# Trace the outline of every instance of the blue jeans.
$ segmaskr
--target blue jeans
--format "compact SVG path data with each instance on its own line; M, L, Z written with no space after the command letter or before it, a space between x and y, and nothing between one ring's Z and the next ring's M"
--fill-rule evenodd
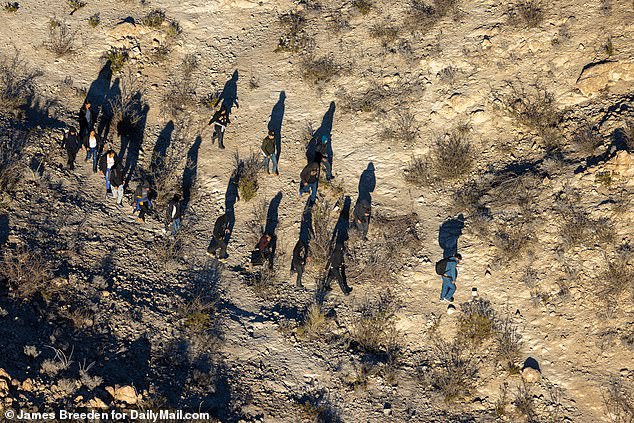
M176 235L176 234L179 230L181 226L181 219L179 218L175 218L172 223L172 235Z
M265 156L264 161L264 166L266 169L267 173L269 173L269 162L272 162L273 171L276 175L278 172L278 167L276 154L274 153L275 154Z
M326 179L328 180L332 179L332 168L330 163L327 158L325 158L322 160L322 164L324 165L326 172Z
M96 147L94 148L89 148L87 152L86 160L90 159L92 157L93 170L97 168L98 151Z
M111 188L109 178L110 173L110 169L106 169L105 176L106 186L106 190L110 190Z
M315 202L316 201L317 193L317 182L313 182L315 183L310 183L304 186L300 187L299 194L300 192L300 196L304 193L311 191L311 202Z
M449 278L445 277L442 277L442 281L441 300L444 299L450 300L453 296L453 295L456 290L456 286L454 282Z

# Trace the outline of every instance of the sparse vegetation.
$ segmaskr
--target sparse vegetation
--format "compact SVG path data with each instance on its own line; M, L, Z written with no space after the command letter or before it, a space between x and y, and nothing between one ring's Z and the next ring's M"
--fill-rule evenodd
M406 145L410 145L414 144L418 138L420 130L420 125L416 120L414 115L408 110L397 112L396 118L385 127L382 133L381 137L400 141Z
M234 156L234 176L238 182L238 188L241 200L247 202L255 197L259 188L258 179L258 174L261 167L261 162L258 156L252 152L244 159L239 156L237 151Z
M53 17L49 22L49 34L47 48L58 57L65 55L73 51L76 33L72 31L65 21L61 21Z
M173 81L169 88L163 95L162 108L164 113L173 117L177 116L188 108L196 105L196 90L198 86L198 82L192 75L197 67L197 62L193 56L185 56L180 68L180 73L173 77Z
M67 2L71 9L71 15L73 14L80 9L86 6L88 4L87 3L81 0L67 0Z
M413 30L427 32L439 21L455 10L458 4L458 0L434 0L429 4L423 0L411 0L408 15L407 23L409 28Z
M490 301L479 298L471 300L460 305L462 313L458 319L458 339L475 347L479 345L488 338L491 337L494 331L495 313L491 306Z
M470 128L465 125L459 125L447 134L436 138L433 153L434 172L441 178L450 180L454 180L462 178L469 174L473 168L474 164L474 152L469 137Z
M429 186L434 181L433 174L432 165L427 157L423 156L413 156L407 164L403 172L404 178L407 182L420 187Z
M352 6L359 11L362 15L366 15L371 11L374 6L374 4L372 0L353 0L352 2Z
M634 419L634 389L617 376L613 376L607 381L607 385L603 394L603 401L606 409L606 413L611 422L618 423L631 423Z
M577 128L573 134L572 139L572 143L574 144L577 151L587 157L592 155L595 149L602 144L603 140L596 127L595 127L585 120Z
M122 75L120 85L120 92L113 98L109 100L109 112L111 119L111 126L113 134L117 132L123 135L129 135L134 133L143 118L145 106L143 100L145 89L141 81L132 74L132 70Z
M166 19L166 15L164 10L158 9L154 9L149 12L141 19L141 23L145 26L155 29L160 28Z
M19 8L20 7L18 2L6 2L4 6L4 10L8 12L16 12Z
M527 419L528 422L538 422L538 416L535 403L531 389L529 384L523 382L518 385L514 398L512 402L516 408L520 415Z
M510 8L509 13L511 23L517 26L523 25L529 28L534 28L540 25L544 18L544 12L541 0L520 0Z
M308 81L314 84L319 84L327 82L341 73L343 69L341 65L337 63L333 57L329 56L319 57L310 56L301 61L302 76Z
M110 62L110 67L113 73L117 73L122 70L129 57L129 51L125 48L116 47L112 47L103 54L103 59Z
M291 11L280 16L280 23L286 31L280 38L278 42L278 45L275 50L277 52L295 52L304 51L312 49L314 42L312 38L308 34L306 30L307 22L305 15L303 13Z
M369 30L370 37L380 40L384 48L386 48L396 42L399 36L400 28L394 25L389 22L385 22L381 23L377 23L371 26Z
M604 54L605 54L609 57L613 56L615 53L615 48L612 39L612 37L613 36L609 35L606 40L602 47Z
M600 0L600 11L606 16L607 16L611 15L612 11L612 0Z
M8 282L10 296L21 301L28 301L39 294L47 300L53 292L55 288L50 281L52 277L52 270L51 266L42 255L37 253L26 246L18 246L13 249L5 249L0 269L0 273Z
M171 19L173 20L170 20L169 24L166 29L166 35L169 37L174 38L181 34L182 32L182 28L179 22L175 20Z
M316 303L311 303L308 307L304 315L304 319L301 325L297 330L297 335L306 338L314 338L319 336L322 332L327 323L327 319L320 305Z
M435 338L432 353L434 361L430 376L430 382L434 387L442 392L446 401L456 401L470 394L474 388L474 383L478 370L473 354L458 341L447 342L441 338Z
M519 359L522 345L522 337L516 325L514 325L509 315L507 315L496 321L494 328L498 351L498 358L504 365L506 369L512 372L520 371L517 365L517 360Z
M378 298L366 298L359 307L352 323L351 328L350 335L353 345L364 351L387 357L397 353L399 349L399 334L395 326L395 314L398 308L399 304L393 293L389 289L384 293L380 294Z
M100 23L101 22L100 15L99 13L95 13L89 17L88 23L92 28L96 28Z
M0 109L6 112L13 112L17 109L23 107L27 102L28 97L34 93L34 82L42 73L31 68L22 57L20 51L15 49L12 55L0 54ZM5 146L0 151L0 163L6 161L9 157ZM4 167L1 163L0 168Z

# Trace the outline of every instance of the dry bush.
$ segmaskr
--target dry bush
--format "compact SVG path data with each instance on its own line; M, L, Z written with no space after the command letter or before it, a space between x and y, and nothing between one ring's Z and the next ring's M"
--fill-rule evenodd
M0 269L0 273L8 282L10 296L23 301L27 301L33 298L36 294L40 294L45 298L50 297L54 290L50 283L53 270L51 266L42 255L35 252L25 246L19 246L14 249L5 249Z
M371 11L374 6L374 2L371 0L353 0L352 2L352 6L359 11L362 15L366 15L367 14Z
M474 153L469 136L469 127L465 125L459 125L447 134L436 138L435 143L433 147L434 171L436 175L443 179L454 180L462 178L469 174L473 168L474 164Z
M103 378L99 376L95 375L90 375L89 372L91 370L95 363L93 362L87 365L86 364L85 359L84 362L79 364L79 372L80 378L79 380L81 384L89 390L93 390L100 386L103 382Z
M472 353L467 349L458 341L447 342L441 338L434 338L434 344L432 347L432 353L434 360L432 367L429 381L433 387L441 391L446 401L451 401L458 400L472 393L475 388L474 383L478 370L477 365Z
M197 57L191 54L186 54L179 68L179 73L174 76L170 89L164 94L162 104L163 112L174 117L188 108L195 106L197 102L196 97L196 90L198 87L198 81L193 78L193 73L198 67L198 62Z
M469 302L466 302L460 305L462 312L458 319L458 328L457 339L461 342L465 342L474 347L481 344L493 334L495 318L495 313L489 301L481 298L476 298Z
M434 181L432 164L428 158L423 156L413 156L410 160L403 171L403 174L405 181L413 185L420 187L430 186Z
M587 121L583 121L576 129L572 137L572 143L577 151L585 156L592 156L596 148L602 144L603 140L596 127L592 125Z
M518 330L517 326L512 323L511 316L507 315L496 321L494 327L495 337L497 345L498 360L502 361L507 370L514 372L518 371L517 364L516 365L518 358L519 360L522 343L522 337Z
M423 0L411 0L408 15L407 24L409 28L413 30L426 32L435 26L436 23L445 17L451 12L455 10L458 4L458 0L434 0L429 4Z
M325 314L319 304L315 303L311 303L308 307L304 315L304 319L301 325L297 330L297 335L302 338L306 338L311 339L319 337L322 333L327 323L327 319Z
M72 31L65 21L61 21L53 17L49 22L49 32L48 41L46 45L49 50L57 56L60 57L73 51L76 32Z
M325 265L329 257L331 250L331 239L336 223L336 217L333 212L334 206L327 198L322 201L318 201L312 208L312 220L314 233L314 237L310 243L312 263L314 267L321 270Z
M566 250L576 247L586 245L592 242L604 243L610 243L614 238L614 228L611 222L608 218L592 219L586 211L578 207L569 204L568 206L562 205L558 211L562 221L560 229L560 234L562 243L562 247Z
M165 31L166 34L168 38L175 38L182 33L182 28L180 24L177 20L171 19Z
M516 4L512 5L508 13L512 24L518 26L525 26L529 28L533 28L539 26L542 22L544 18L544 13L541 0L519 0Z
M607 16L611 15L612 11L612 0L600 0L600 11L606 16Z
M400 31L399 27L394 25L389 21L385 21L385 22L373 24L369 29L369 34L371 38L379 39L381 42L383 47L386 48L396 42L399 36Z
M634 299L634 266L630 264L625 256L621 254L614 260L609 260L607 255L604 260L603 270L597 276L597 284L598 289L596 295L611 307L616 305L624 294L629 294L630 298Z
M285 32L279 39L275 52L296 52L310 50L314 45L314 41L306 32L307 21L304 13L291 11L279 17L280 23L285 30Z
M517 120L521 124L534 131L540 136L543 134L548 135L548 131L557 128L561 119L561 113L556 104L554 94L538 84L533 84L526 86L511 82L507 82L508 93L494 93L495 99L499 108L509 115Z
M121 78L119 94L110 100L108 104L111 121L111 125L115 134L118 130L123 135L129 135L135 132L139 123L143 117L142 112L144 108L143 98L145 93L145 88L140 80L129 70Z
M89 17L88 23L92 28L96 28L100 23L101 22L100 15L99 13L95 13Z
M448 66L443 68L439 71L438 76L440 81L451 86L455 85L455 81L461 70L452 65Z
M172 265L176 264L182 260L184 252L185 252L183 242L183 233L182 230L177 233L175 237L158 237L151 246L151 252L155 259L157 264L165 270L169 269Z
M365 352L378 355L388 360L392 359L400 348L400 334L395 326L396 320L395 314L399 306L399 302L392 292L389 288L385 293L381 293L378 298L372 298L366 297L358 308L351 323L350 334L350 339L353 346Z
M305 58L301 63L302 74L304 79L314 84L321 84L329 81L340 74L343 70L342 65L338 64L333 57L329 56L317 57L311 55Z
M159 28L163 23L166 19L166 15L164 10L158 9L154 9L149 12L141 19L141 23L145 26L152 28Z
M525 417L528 423L536 423L540 421L536 409L536 405L534 401L534 397L529 385L523 381L518 386L512 403L520 414Z
M533 232L529 225L518 223L507 223L505 224L500 224L493 237L492 241L497 250L498 250L499 258L509 261L519 258L522 254L530 245L533 240Z
M187 330L193 333L200 333L209 331L212 327L213 321L213 316L216 310L217 298L212 296L208 298L202 296L198 296L190 300L182 303L179 307L177 312L178 316L182 319Z
M617 376L613 376L607 381L607 385L603 394L603 401L606 409L606 413L611 422L618 423L630 423L634 421L634 388L628 384Z
M4 6L4 10L11 13L14 12L16 12L19 8L20 7L18 2L7 2Z
M22 174L24 170L24 166L20 161L21 153L27 142L27 137L20 131L7 131L0 138L0 204L4 195L15 189L22 180Z
M81 0L67 0L67 2L71 9L71 11L70 15L75 14L73 13L84 7L88 4L87 3Z
M234 175L238 183L238 188L241 199L247 202L256 196L259 188L258 179L258 174L261 167L261 161L256 153L252 152L245 158L241 158L237 150L234 155Z
M112 47L104 53L101 60L110 61L110 68L113 73L117 73L122 70L129 57L129 53L127 48L121 47Z
M401 142L407 145L411 145L415 144L418 138L420 130L420 125L416 120L414 115L408 110L406 110L397 112L395 119L390 122L382 131L381 138L385 138Z

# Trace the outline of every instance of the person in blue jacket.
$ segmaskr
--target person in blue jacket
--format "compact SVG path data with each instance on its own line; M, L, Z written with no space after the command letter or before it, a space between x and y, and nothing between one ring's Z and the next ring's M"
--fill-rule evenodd
M442 276L442 280L441 301L453 302L453 295L456 290L456 281L458 272L457 267L462 259L462 257L459 253L454 256L449 258L446 265L444 274Z

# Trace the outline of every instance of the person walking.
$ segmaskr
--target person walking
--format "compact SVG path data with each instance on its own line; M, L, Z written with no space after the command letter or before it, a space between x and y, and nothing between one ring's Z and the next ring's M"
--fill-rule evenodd
M166 214L168 226L170 222L172 225L172 236L175 236L179 230L181 226L181 218L182 216L180 200L181 200L180 195L175 194L168 204Z
M86 147L87 151L87 155L85 161L92 159L93 171L95 174L97 171L98 154L99 142L99 136L92 129L89 134L88 141Z
M301 239L297 241L297 242L294 248L292 257L291 266L291 274L297 273L296 286L300 288L303 287L302 282L302 278L305 266L309 258L308 257L309 250L307 244Z
M98 167L101 175L104 176L106 185L106 197L111 193L112 193L110 181L110 173L112 168L115 164L117 160L117 155L114 150L110 149L104 154L100 157Z
M268 268L273 269L274 256L275 252L276 244L276 239L275 235L264 233L256 245L254 250L251 254L251 264L256 265L263 265L265 261L268 262Z
M152 206L150 198L151 194L151 190L148 182L144 180L136 187L135 193L135 211L139 210L139 215L137 220L141 223L145 223L145 215L150 214Z
M86 101L80 109L78 117L79 125L79 135L84 145L87 145L87 141L90 133L94 128L95 121L95 117L94 112L89 101Z
M353 224L354 228L360 232L364 240L367 240L367 232L368 232L371 213L371 206L368 200L364 199L360 199L356 204L353 213Z
M108 177L109 180L113 198L117 199L116 200L116 206L120 208L124 204L122 204L124 193L124 167L120 159L116 159L114 164L111 168Z
M334 178L332 171L328 146L328 138L326 135L322 135L320 142L316 145L315 150L317 156L315 160L321 163L325 167L326 173L326 180L329 181Z
M223 104L220 109L214 114L208 124L210 125L214 125L212 140L212 144L218 138L218 145L220 149L224 149L225 147L223 143L224 135L226 128L230 122L228 114L226 107Z
M275 175L279 175L276 151L275 135L275 131L270 130L267 135L262 142L261 149L264 155L264 165L268 174L270 174L269 166L269 162L272 162L273 171Z
M444 273L442 275L442 288L440 297L441 301L452 302L454 301L453 295L456 290L456 281L458 273L457 268L458 265L462 259L462 257L459 253L454 256L450 257L446 259L446 264Z
M352 288L348 286L345 273L345 267L344 260L345 248L343 244L337 243L334 248L328 261L325 268L327 272L325 283L325 288L329 291L332 278L336 279L344 295L348 295L352 292Z
M207 250L207 254L213 257L216 257L220 260L224 260L228 257L227 250L227 239L231 233L228 224L227 214L223 214L218 217L214 225L212 240Z
M317 188L319 177L320 170L320 166L319 162L314 161L303 167L305 168L301 171L300 178L301 178L300 187L299 191L300 197L306 192L311 191L311 203L314 204L316 200L317 196Z
M76 158L76 156L79 151L81 147L81 143L74 127L70 127L68 131L65 135L62 144L65 149L67 153L67 168L70 170L74 170L74 165Z

